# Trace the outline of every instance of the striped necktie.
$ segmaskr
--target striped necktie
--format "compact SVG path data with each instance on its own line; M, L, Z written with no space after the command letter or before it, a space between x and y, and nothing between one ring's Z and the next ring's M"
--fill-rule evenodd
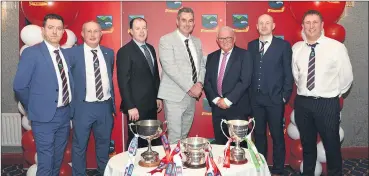
M152 74L154 74L154 66L153 64L151 55L146 45L142 45L140 46L144 49L145 57L147 61L150 68Z
M261 46L259 50L260 56L263 57L264 53L264 48L266 43L268 43L268 41L263 41L265 42L261 41L260 40Z
M313 43L315 44L306 44L311 47L311 51L309 57L308 69L307 84L307 88L310 92L315 86L315 48L318 43Z
M104 95L103 94L102 82L100 70L98 57L97 54L97 50L91 50L91 51L93 54L93 63L95 79L95 85L96 95L97 99L101 100L102 99Z
M62 102L63 106L67 105L69 102L69 96L68 83L66 75L64 68L64 65L60 56L59 51L60 50L54 50L54 52L56 55L56 60L60 74L60 75L62 82Z
M188 44L189 40L190 39L186 39L185 42L186 47L188 52L191 64L192 70L192 79L195 84L197 81L197 73L195 65L190 49Z

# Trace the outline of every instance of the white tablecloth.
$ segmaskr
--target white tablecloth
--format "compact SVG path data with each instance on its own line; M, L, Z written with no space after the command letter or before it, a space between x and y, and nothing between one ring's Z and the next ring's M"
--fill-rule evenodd
M262 165L258 173L256 169L251 162L251 158L249 158L248 150L245 149L246 153L246 157L249 161L243 165L235 165L231 164L230 168L223 168L222 164L223 157L223 153L224 145L212 145L212 150L214 157L216 163L221 172L222 176L269 176L271 175L268 167L266 163ZM118 154L111 158L108 163L104 172L104 176L124 176L125 167L129 159L127 151L122 153ZM140 148L137 152L135 159L134 170L132 176L147 176L147 172L152 170L156 167L148 168L139 166L138 162L141 157L141 153L147 150L147 148ZM183 176L198 176L205 175L206 168L199 169L195 169L183 168ZM159 153L159 157L160 159L166 155L162 146L156 146L151 149ZM162 173L157 173L153 176L161 176L165 174L163 170ZM171 149L172 149L176 146L172 144ZM265 159L262 155L262 158L265 162Z

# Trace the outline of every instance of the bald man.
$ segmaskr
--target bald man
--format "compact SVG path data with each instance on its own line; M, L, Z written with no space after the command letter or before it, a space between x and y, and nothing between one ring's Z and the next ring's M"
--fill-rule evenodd
M84 40L84 44L72 48L68 50L71 61L71 69L73 78L75 81L75 88L73 94L72 106L73 112L73 131L72 160L73 176L86 176L86 150L91 129L92 129L95 140L95 147L97 159L98 170L102 175L109 159L109 150L110 138L113 125L113 115L115 112L113 85L112 78L113 72L114 54L113 50L99 45L102 34L100 25L93 20L84 24L81 34Z
M249 98L248 89L251 83L253 62L249 52L236 46L235 45L236 37L232 28L226 26L219 29L216 40L220 48L220 49L208 55L207 59L204 86L206 96L212 109L212 120L215 139L215 143L223 145L227 143L227 139L223 134L220 128L221 119L232 120L238 119L241 120L247 120L251 110L249 103ZM228 128L223 125L224 130Z
M291 47L289 43L279 38L274 37L272 33L275 27L275 23L270 15L264 14L259 17L256 26L259 33L260 37L248 43L248 49L252 55L254 65L251 89L251 99L252 115L255 119L256 124L254 132L255 144L259 152L265 156L267 156L267 144L266 127L268 123L273 142L273 167L271 171L273 175L283 175L285 156L285 144L283 130L283 123L284 107L285 103L289 101L290 96L292 92L293 81L291 65L292 53Z

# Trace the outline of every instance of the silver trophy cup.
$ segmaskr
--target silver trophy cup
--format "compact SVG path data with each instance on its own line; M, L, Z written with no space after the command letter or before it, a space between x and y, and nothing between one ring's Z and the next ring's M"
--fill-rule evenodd
M252 120L253 124L253 127L251 131L250 130L250 135L253 131L255 126L255 122L253 117L249 121L243 120L229 120L229 121L222 119L220 126L223 133L227 138L232 138L233 142L235 142L236 146L231 149L230 163L235 164L244 164L248 161L247 160L245 156L245 152L244 149L240 147L240 142L242 142L248 134L248 126L251 122ZM224 123L228 124L227 125L230 137L227 136L224 131L222 124Z
M185 155L185 157L183 157L183 161L184 165L185 166L189 168L201 168L205 167L205 149L208 148L209 142L206 138L199 137L195 136L197 137L191 137L181 140L182 150L182 151Z
M158 165L159 165L160 161L158 152L152 150L151 145L151 141L158 138L163 133L162 126L167 123L166 120L163 124L161 121L157 120L141 120L134 123L130 123L129 126L132 133L137 135L143 139L147 140L148 142L148 147L147 151L143 152L141 155L142 159L139 161L139 165L143 167L154 167ZM136 126L135 130L138 133L136 133L132 130L132 126ZM164 131L164 134L167 130L167 127Z

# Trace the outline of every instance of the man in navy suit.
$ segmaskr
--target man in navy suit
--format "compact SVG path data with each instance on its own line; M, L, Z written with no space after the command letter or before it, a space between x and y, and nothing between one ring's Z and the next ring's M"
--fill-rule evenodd
M36 176L50 176L59 175L60 167L62 162L67 141L69 135L70 123L70 103L72 99L73 82L69 70L69 64L64 51L60 48L59 43L64 32L64 26L62 17L55 14L49 14L44 17L42 31L44 39L42 43L26 48L23 52L20 59L14 81L13 89L18 100L20 101L27 112L29 120L31 121L32 132L35 140L38 160Z
M212 120L215 139L215 143L223 145L227 142L227 138L223 134L220 128L221 119L232 120L237 119L246 121L251 111L249 103L249 95L247 90L251 84L252 70L253 62L249 52L234 45L236 40L234 32L232 28L225 26L218 31L217 38L217 42L220 47L220 49L208 55L207 59L204 86L206 96L212 109Z
M112 78L113 73L114 55L113 50L99 45L102 34L101 26L95 22L91 21L83 24L83 28L81 33L84 40L84 44L79 46L74 47L68 50L71 66L71 71L75 82L74 99L72 102L73 126L72 162L73 176L82 175L86 175L86 150L91 129L92 129L95 140L95 145L97 160L98 170L102 175L109 159L109 147L113 123L113 117L115 112L114 101L114 94Z
M254 134L256 147L260 153L267 157L267 148L266 125L268 124L273 141L273 167L271 171L273 175L283 175L285 156L285 144L283 130L284 105L289 99L292 91L293 81L291 65L292 51L289 43L273 36L272 32L275 27L275 23L270 15L264 14L258 18L257 28L260 35L259 38L249 42L248 49L251 53L254 60L254 64L251 94L252 115L255 119L256 124Z

